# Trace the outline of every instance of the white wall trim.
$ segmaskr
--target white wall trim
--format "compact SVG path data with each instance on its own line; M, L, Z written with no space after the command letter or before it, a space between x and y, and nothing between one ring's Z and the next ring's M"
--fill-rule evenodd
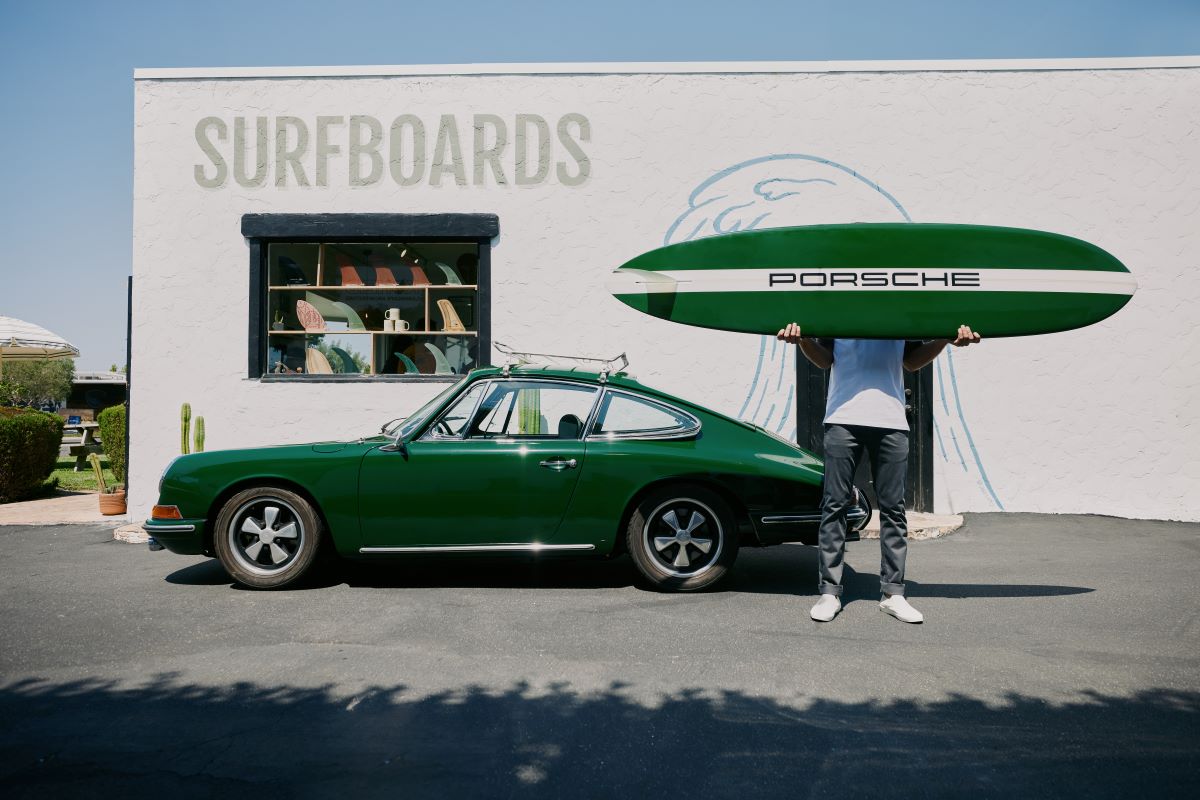
M365 66L204 67L134 69L134 80L182 80L391 77L397 76L570 75L675 74L761 74L879 72L994 72L1171 69L1200 68L1200 56L1164 56L1158 57L1041 59L865 61L667 62L516 63Z

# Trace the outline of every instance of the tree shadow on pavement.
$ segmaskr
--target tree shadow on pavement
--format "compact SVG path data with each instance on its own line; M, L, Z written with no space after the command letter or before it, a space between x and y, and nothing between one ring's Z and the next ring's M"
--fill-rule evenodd
M1086 691L1061 705L1015 694L994 705L964 695L937 702L798 700L793 705L734 691L683 690L645 702L620 683L598 692L578 692L565 683L537 689L521 683L497 689L474 686L423 695L401 685L380 686L348 696L329 686L312 688L244 682L225 686L196 685L163 674L139 686L94 680L63 683L23 680L0 688L0 782L7 797L327 797L451 798L492 797L574 798L684 796L692 798L965 796L980 797L1194 797L1200 790L1200 692L1150 688L1128 697Z

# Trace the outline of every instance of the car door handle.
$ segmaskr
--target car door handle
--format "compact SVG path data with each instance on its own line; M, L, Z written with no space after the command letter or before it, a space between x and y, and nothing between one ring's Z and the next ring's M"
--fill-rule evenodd
M558 471L569 469L573 469L577 467L577 463L576 459L564 459L560 457L541 461L539 466Z

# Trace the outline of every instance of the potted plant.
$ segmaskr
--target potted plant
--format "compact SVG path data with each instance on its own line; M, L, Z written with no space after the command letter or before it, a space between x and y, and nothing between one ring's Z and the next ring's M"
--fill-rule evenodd
M123 486L117 485L112 487L108 487L98 495L100 513L107 516L127 514L127 507L126 492Z
M88 460L92 467L99 487L99 510L102 515L108 516L125 514L127 510L126 492L124 486L119 484L109 487L104 478L99 456L93 453L88 456Z

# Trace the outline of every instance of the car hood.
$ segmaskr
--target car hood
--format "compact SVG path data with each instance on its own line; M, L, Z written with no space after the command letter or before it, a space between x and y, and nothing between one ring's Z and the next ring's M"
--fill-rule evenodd
M380 434L375 436L360 438L355 440L345 441L335 441L319 442L308 445L312 451L319 453L338 453L353 445L362 445L364 444L373 446L387 443L394 440L390 437Z

